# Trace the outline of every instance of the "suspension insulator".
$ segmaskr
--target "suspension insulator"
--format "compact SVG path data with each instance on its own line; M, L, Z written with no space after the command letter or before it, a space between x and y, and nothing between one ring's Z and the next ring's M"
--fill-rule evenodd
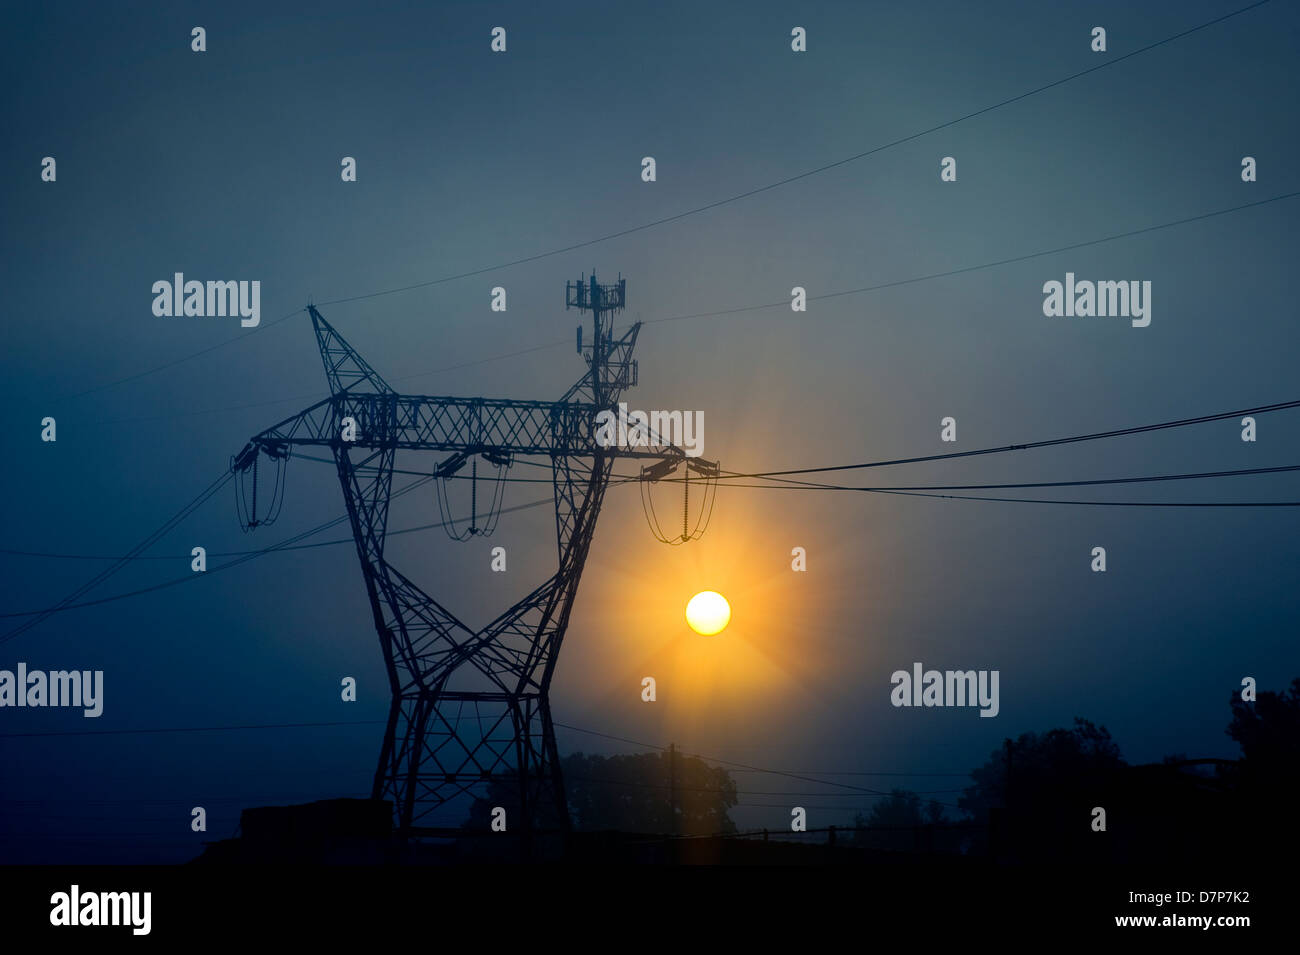
M682 479L683 489L682 529L680 534L669 535L664 532L657 516L653 499L652 485L661 481L676 470L682 459L669 458L642 469L640 482L643 511L652 533L660 542L674 546L700 539L707 529L716 497L716 490L719 466L714 462L687 460ZM702 495L697 491L696 498L699 503L699 514L694 527L691 526L691 472L699 476L694 480L697 485L703 480L705 487Z

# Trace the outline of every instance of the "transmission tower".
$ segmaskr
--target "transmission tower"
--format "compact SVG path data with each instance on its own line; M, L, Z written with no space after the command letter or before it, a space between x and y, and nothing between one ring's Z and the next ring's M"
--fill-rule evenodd
M555 402L403 395L396 393L313 307L308 305L331 396L253 437L231 464L236 471L248 472L262 455L280 462L299 447L328 448L333 454L391 687L392 701L371 795L394 801L396 827L407 837L436 832L421 821L439 807L464 794L479 795L495 782L513 795L509 829L567 829L569 820L547 694L614 461L619 456L681 462L686 452L656 436L641 450L602 446L596 439L595 417L602 410L616 411L622 391L636 384L637 366L631 357L641 323L614 337L612 316L626 305L626 281L600 286L595 276L566 286L566 306L591 312L594 336L585 347L578 326L577 347L589 366L583 377ZM472 629L398 570L384 557L394 460L416 452L451 452L451 457L422 472L441 477L480 456L496 467L507 467L518 457L549 458L553 479L558 567L545 582L480 630Z

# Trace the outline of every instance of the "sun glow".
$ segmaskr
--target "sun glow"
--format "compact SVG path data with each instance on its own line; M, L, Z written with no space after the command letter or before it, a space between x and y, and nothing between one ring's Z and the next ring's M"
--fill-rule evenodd
M719 593L712 591L705 591L696 594L687 604L685 613L686 619L691 628L701 635L714 635L726 628L731 616L731 609L726 599Z

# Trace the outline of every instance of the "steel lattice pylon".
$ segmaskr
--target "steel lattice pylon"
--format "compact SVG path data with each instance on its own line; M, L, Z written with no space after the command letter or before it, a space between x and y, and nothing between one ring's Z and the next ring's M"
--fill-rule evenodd
M592 311L595 340L580 350L590 369L558 402L398 395L312 306L308 307L330 387L330 397L253 437L234 462L235 470L248 470L262 453L279 460L298 446L328 447L333 453L392 690L392 701L372 796L393 800L398 830L417 835L425 815L461 794L482 792L491 783L505 784L514 795L525 829L567 827L569 822L548 699L548 690L615 457L682 459L684 451L661 441L640 451L602 446L596 442L594 419L600 410L614 410L624 389L635 384L636 366L631 357L641 323L614 339L611 316L625 305L625 281L603 286L592 279L568 285L566 305ZM394 461L398 451L436 451L504 458L534 455L551 460L559 559L555 574L481 630L473 630L386 561L385 543ZM355 440L343 440L346 418L355 424Z

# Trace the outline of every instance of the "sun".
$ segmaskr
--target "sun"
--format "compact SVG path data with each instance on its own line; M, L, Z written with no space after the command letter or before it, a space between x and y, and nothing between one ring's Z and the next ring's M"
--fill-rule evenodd
M713 591L703 591L695 595L687 604L685 614L688 624L700 635L713 635L719 633L728 625L731 614L730 605L722 595Z

